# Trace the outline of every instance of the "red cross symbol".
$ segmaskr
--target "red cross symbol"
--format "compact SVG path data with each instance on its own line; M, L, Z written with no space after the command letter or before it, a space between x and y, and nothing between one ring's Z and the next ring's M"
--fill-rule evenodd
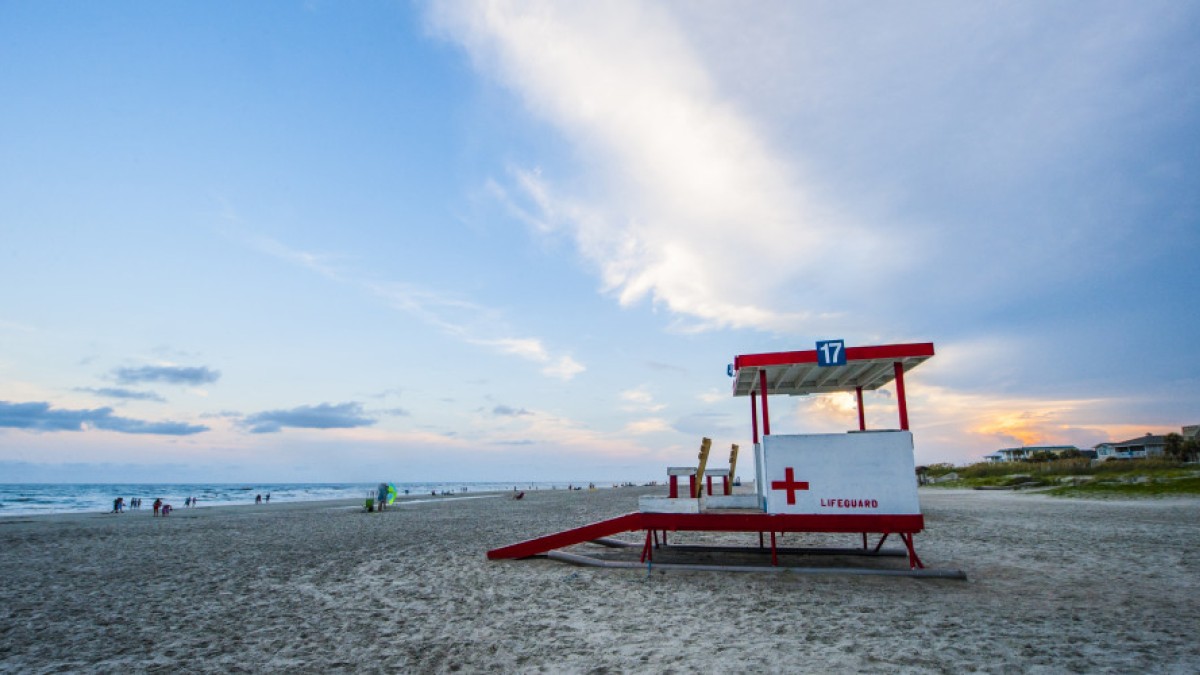
M792 467L785 468L785 481L773 481L771 484L771 490L787 490L787 505L795 505L796 501L795 492L801 490L809 490L809 483L805 481L796 481L794 475L794 471Z

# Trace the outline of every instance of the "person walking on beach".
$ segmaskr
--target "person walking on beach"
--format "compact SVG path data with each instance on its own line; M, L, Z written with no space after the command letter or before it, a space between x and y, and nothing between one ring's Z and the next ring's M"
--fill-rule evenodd
M261 505L263 501L263 498L261 494L257 494L256 496L255 503L257 505Z
M159 516L161 506L163 502L161 498L157 498L153 503L153 516Z
M387 503L388 491L388 485L385 483L380 483L377 489L377 501L378 509L381 513L384 510Z
M269 503L271 496L272 495L268 492L265 497L265 503Z

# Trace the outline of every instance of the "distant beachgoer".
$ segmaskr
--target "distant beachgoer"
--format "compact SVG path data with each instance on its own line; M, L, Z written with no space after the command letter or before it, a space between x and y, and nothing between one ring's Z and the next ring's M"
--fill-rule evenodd
M114 499L113 503L113 507L111 513L119 513L121 498L118 497Z
M263 500L263 498L261 494L257 494L256 497L255 501L256 505L262 504Z
M195 507L198 505L198 498L194 496L192 498L192 506Z
M386 506L389 489L387 483L380 483L376 492L376 500L379 511L384 511Z
M161 498L157 498L153 503L153 516L159 516L161 507L163 502Z
M169 515L172 510L172 506L169 504L163 504L161 508L161 515L164 517L170 516Z
M185 501L185 508L190 508L191 504L191 498L186 496Z
M268 503L270 502L271 494L268 492L265 497L265 502Z

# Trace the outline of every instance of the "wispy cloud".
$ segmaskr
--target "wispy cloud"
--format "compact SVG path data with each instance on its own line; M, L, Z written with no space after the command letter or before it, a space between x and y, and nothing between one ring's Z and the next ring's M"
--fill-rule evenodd
M272 433L281 431L285 427L309 429L343 429L375 425L375 420L365 416L362 405L356 402L347 402L339 404L324 403L313 406L301 406L290 409L259 412L245 417L240 423L254 433Z
M56 409L46 402L15 403L0 401L0 427L40 431L80 431L95 429L132 434L146 434L184 436L208 431L210 427L170 421L155 422L115 416L112 409L107 407L92 409Z
M568 380L587 369L569 355L552 355L538 338L503 338L501 339L468 339L472 343L493 347L502 353L515 355L530 361L542 364L541 372L545 375L564 380Z
M101 396L118 399L163 402L167 400L160 395L151 391L140 391L128 389L107 387L103 388L95 388L79 387L76 391L92 393Z
M115 369L112 374L119 384L134 384L150 382L158 382L181 385L197 385L216 382L220 377L220 372L205 367L159 366L144 366L140 367L126 367Z
M502 313L456 295L404 282L369 280L348 269L340 268L333 262L337 257L296 250L270 238L258 236L251 240L259 250L312 270L332 280L355 285L379 297L395 309L406 313L460 341L489 348L499 353L518 357L539 364L541 374L566 381L585 371L586 367L567 353L556 352L546 347L541 338L517 336L505 330Z
M270 255L304 267L331 280L338 281L347 280L338 272L337 263L343 257L326 254L320 254L291 248L272 238L260 235L248 235L243 238L250 246Z
M498 416L506 416L510 417L515 416L520 416L531 415L532 413L525 409L518 409L505 405L498 405L493 408L492 413Z

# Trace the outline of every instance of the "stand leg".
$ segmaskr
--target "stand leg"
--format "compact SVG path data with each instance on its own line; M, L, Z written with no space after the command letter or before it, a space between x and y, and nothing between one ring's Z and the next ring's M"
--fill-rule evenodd
M900 535L906 546L909 557L910 567L912 569L922 569L925 567L915 551L915 548L913 542L913 534L902 534Z
M884 533L874 549L874 552L878 552L888 537L890 533Z

